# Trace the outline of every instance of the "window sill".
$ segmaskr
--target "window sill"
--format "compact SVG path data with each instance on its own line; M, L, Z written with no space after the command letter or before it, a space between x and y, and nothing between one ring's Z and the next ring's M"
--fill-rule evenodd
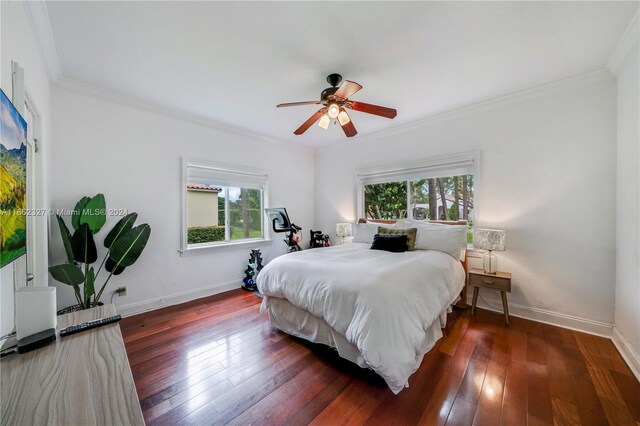
M254 239L252 240L219 244L204 245L196 247L190 247L185 249L179 250L180 256L189 256L220 252L239 250L258 247L264 247L271 244L272 239Z

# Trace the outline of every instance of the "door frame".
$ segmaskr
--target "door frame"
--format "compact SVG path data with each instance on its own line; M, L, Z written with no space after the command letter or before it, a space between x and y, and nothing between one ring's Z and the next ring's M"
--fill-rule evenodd
M24 115L30 114L31 132L28 131L28 159L27 182L27 207L28 211L27 220L27 273L33 273L38 279L27 284L30 285L37 285L37 283L42 283L41 271L39 267L43 254L41 251L39 241L42 230L40 223L43 218L46 222L46 215L42 208L43 205L41 196L42 172L41 158L38 154L41 131L41 116L34 100L26 88L24 90L24 104L25 106Z

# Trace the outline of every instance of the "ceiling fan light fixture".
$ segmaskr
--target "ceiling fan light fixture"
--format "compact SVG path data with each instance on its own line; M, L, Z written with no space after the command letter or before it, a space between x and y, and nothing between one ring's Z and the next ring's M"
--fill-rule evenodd
M323 90L318 101L311 101L293 102L278 104L277 108L307 105L321 105L318 110L307 119L299 128L294 131L294 135L303 135L315 122L320 127L326 130L332 122L334 125L339 123L344 134L349 138L356 136L358 133L350 117L345 108L352 110L387 118L392 119L396 117L397 113L396 109L350 100L351 96L358 92L362 89L362 85L352 81L347 80L341 83L342 76L335 74L331 74L327 79L331 87L327 88Z
M330 117L326 114L324 114L320 119L318 123L318 126L326 130L328 128L331 121Z
M338 115L338 117L337 117L340 124L341 125L343 126L351 121L349 115L342 109Z
M332 103L328 105L327 115L332 119L333 119L337 118L340 112L340 108L336 103Z

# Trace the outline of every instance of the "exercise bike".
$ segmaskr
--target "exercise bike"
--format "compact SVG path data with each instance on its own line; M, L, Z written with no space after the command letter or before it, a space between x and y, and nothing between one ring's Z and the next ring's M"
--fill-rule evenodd
M265 211L271 222L273 231L277 233L287 233L286 237L283 241L287 244L290 253L303 250L296 239L296 237L302 228L296 225L290 221L286 208L266 208Z

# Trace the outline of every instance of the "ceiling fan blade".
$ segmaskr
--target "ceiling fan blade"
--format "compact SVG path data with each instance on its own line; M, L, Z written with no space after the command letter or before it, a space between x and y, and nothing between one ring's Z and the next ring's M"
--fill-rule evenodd
M324 114L325 110L326 109L322 108L315 113L306 121L295 131L294 132L295 135L301 135L307 130Z
M310 105L319 104L322 102L320 101L303 101L301 102L283 103L276 106L277 108L286 107L296 106L305 105Z
M356 135L357 135L357 131L351 120L344 124L340 124L344 132L347 137L352 137Z
M358 83L346 80L340 86L333 96L338 97L344 99L348 98L362 89L362 86Z
M380 116L391 119L395 118L398 112L394 109L365 103L353 101L353 102L345 104L345 106L352 109L356 111L367 113Z

